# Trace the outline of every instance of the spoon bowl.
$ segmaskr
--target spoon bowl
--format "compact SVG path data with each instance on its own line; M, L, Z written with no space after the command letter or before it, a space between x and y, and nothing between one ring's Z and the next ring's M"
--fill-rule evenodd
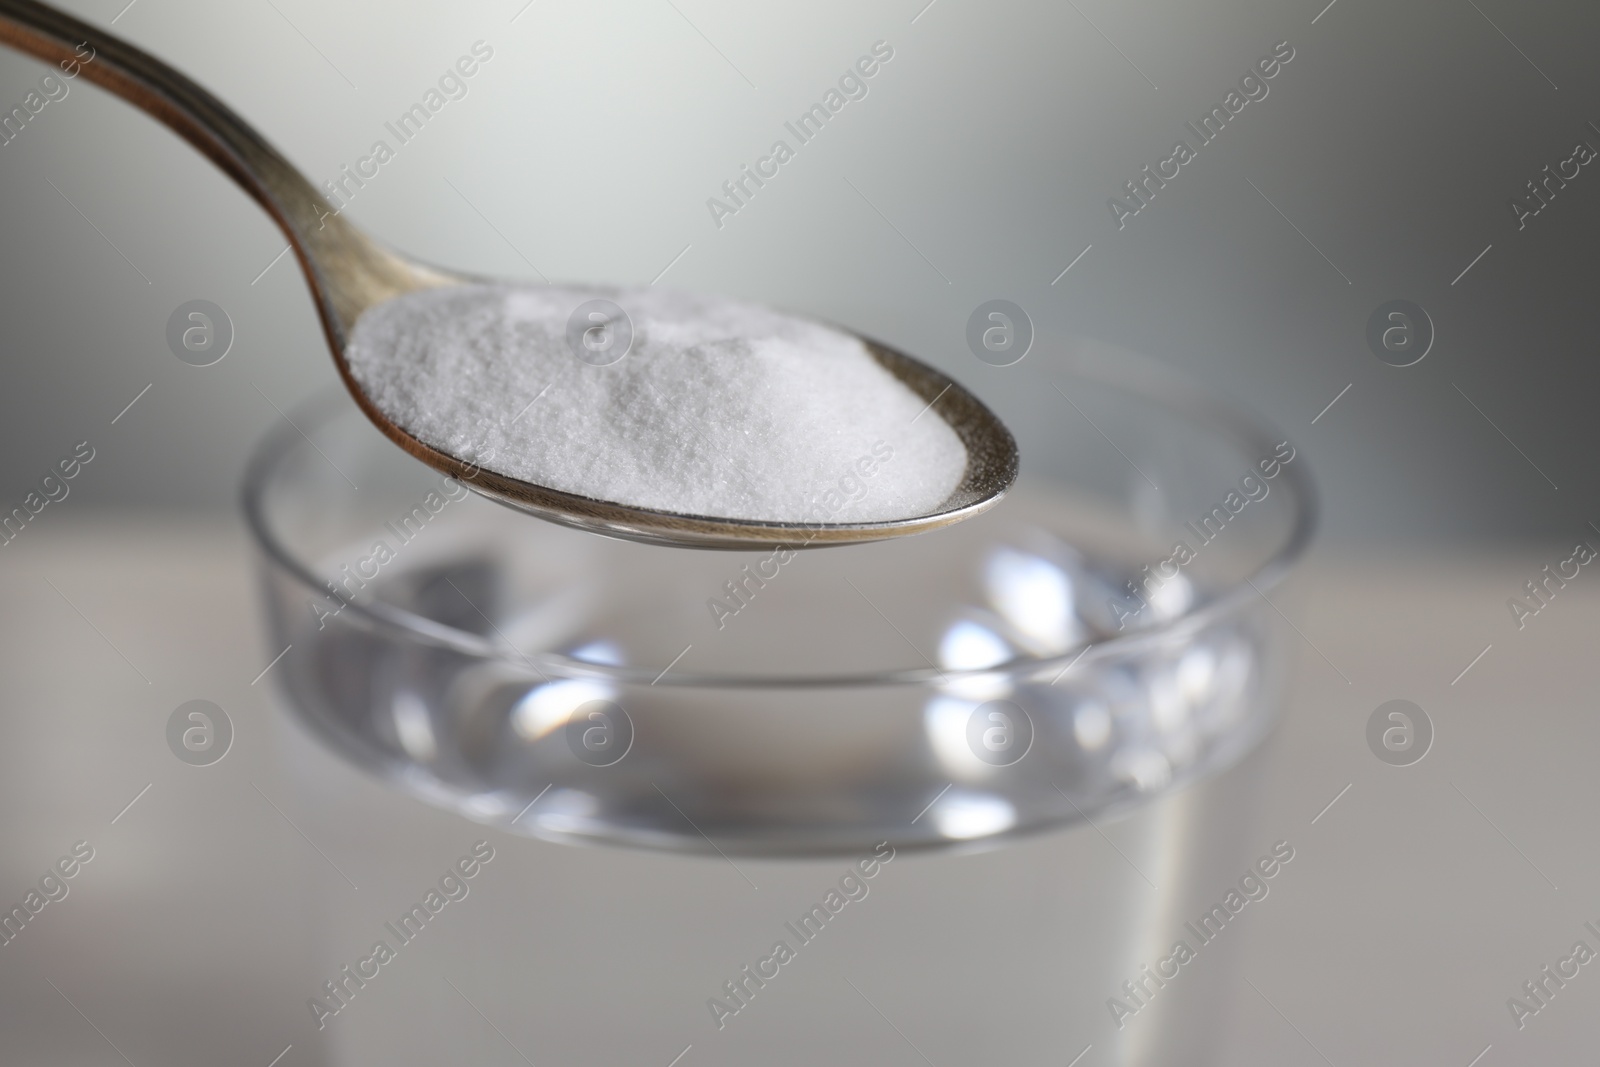
M358 319L372 307L414 291L488 281L425 264L384 247L346 220L299 170L227 106L183 74L115 36L34 0L0 0L0 42L45 61L78 64L80 74L142 109L186 139L251 195L280 225L309 284L339 376L361 410L389 439L418 459L497 502L553 522L625 539L687 547L754 549L779 543L807 547L870 541L928 531L977 515L996 504L1016 479L1018 458L1014 439L997 417L960 385L917 359L862 337L876 361L947 423L965 445L968 465L957 487L931 513L899 519L856 523L807 523L758 521L675 513L591 498L499 474L442 451L418 439L379 409L352 374L345 353Z

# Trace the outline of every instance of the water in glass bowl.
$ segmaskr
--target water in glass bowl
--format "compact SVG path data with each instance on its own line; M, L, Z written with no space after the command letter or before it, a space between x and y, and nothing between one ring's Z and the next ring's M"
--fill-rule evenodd
M1186 526L1189 553L1173 558L1182 493L1151 500L1132 477L1096 483L1030 476L995 511L934 535L812 552L785 545L754 552L685 551L613 540L538 522L492 504L402 456L347 413L301 421L310 439L284 437L261 453L251 488L252 513L267 548L267 588L280 646L293 645L279 672L302 718L337 750L418 795L484 821L542 837L733 853L847 852L887 839L904 848L988 841L1125 807L1234 761L1270 727L1278 703L1283 622L1263 597L1243 584L1297 528L1297 495L1288 481L1215 528ZM1219 472L1254 462L1247 446L1213 464ZM1193 500L1215 496L1226 477L1202 483Z

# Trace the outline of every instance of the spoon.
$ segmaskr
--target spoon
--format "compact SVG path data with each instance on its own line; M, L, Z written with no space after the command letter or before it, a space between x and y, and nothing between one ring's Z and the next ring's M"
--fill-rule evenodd
M80 74L137 106L179 134L225 172L269 213L286 235L310 287L339 375L360 409L389 438L413 456L493 500L550 521L615 537L683 547L753 549L781 543L797 547L863 542L929 531L977 515L997 503L1016 478L1018 459L1014 438L996 416L965 389L929 366L867 338L859 338L880 365L921 399L958 434L967 451L967 467L959 486L931 513L902 519L856 523L806 523L759 521L680 514L598 500L493 473L424 443L390 420L368 397L349 369L344 353L359 317L372 307L402 294L438 287L481 283L485 280L423 264L380 245L338 214L308 179L228 107L183 74L120 39L36 0L0 0L0 42L45 61L77 63ZM79 45L93 50L93 59L85 63Z

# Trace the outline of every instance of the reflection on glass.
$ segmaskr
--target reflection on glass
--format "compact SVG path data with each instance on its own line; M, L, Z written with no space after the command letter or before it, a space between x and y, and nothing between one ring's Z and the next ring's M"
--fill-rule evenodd
M534 742L565 726L574 710L591 701L612 699L616 687L604 680L584 678L552 681L530 689L516 704L511 713L512 726L517 735L525 741Z
M943 837L954 840L967 840L989 836L1009 829L1016 823L1016 811L1014 806L1004 798L986 793L975 793L952 789L940 798L929 813L938 831Z

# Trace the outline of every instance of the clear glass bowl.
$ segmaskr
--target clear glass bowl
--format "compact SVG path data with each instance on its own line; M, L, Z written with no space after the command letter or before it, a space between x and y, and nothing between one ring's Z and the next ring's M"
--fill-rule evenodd
M1057 379L1068 398L1048 456L1025 466L1015 492L992 512L937 533L875 544L802 551L691 551L612 540L533 520L473 494L392 447L342 395L315 402L265 440L248 473L243 503L261 553L276 651L292 646L273 673L310 729L344 756L418 796L476 820L537 837L732 854L852 853L887 839L900 848L981 843L1123 809L1234 762L1269 730L1280 704L1287 622L1265 598L1311 537L1313 505L1305 464L1281 438L1147 369L1120 364Z

